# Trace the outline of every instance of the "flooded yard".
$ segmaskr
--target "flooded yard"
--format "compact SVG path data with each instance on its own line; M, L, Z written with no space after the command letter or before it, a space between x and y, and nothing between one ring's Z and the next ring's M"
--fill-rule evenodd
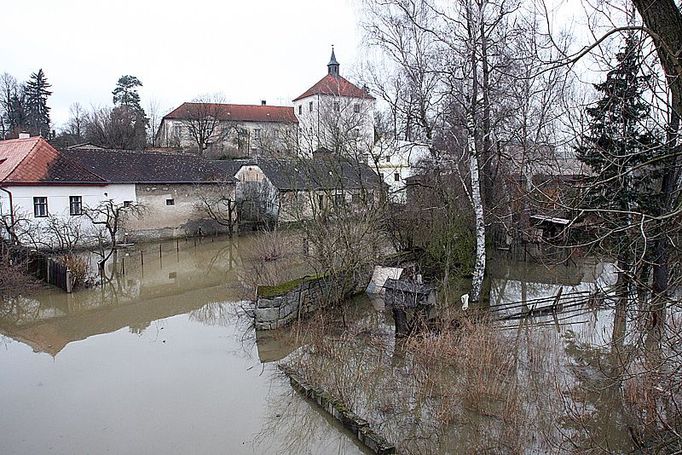
M294 256L267 248L262 234L233 239L184 240L122 248L103 285L69 294L47 288L0 304L0 426L3 430L0 454L56 453L108 453L355 454L366 453L352 435L292 389L275 364L282 361L297 369L306 379L340 398L403 453L541 453L580 452L596 446L617 454L633 451L618 394L626 380L619 363L634 341L617 337L626 321L610 308L586 305L569 306L572 296L614 284L614 272L610 263L586 259L577 264L546 267L497 258L490 270L488 312L495 316L484 320L462 315L458 304L440 309L440 317L458 319L459 329L412 339L396 339L391 313L382 309L382 300L360 295L339 311L317 315L286 330L256 333L242 311L257 282L300 276L307 270ZM523 319L506 319L523 301L527 310L560 293L565 306L559 311ZM277 238L295 250L296 239ZM624 387L636 397L640 383Z
M122 250L119 255L119 275L106 285L68 295L57 290L48 289L2 303L0 315L0 388L1 426L0 454L140 453L312 453L363 453L346 433L291 390L288 383L269 360L279 359L292 349L272 340L255 342L255 334L237 310L248 289L249 261L258 238L248 236L237 239L169 242L154 244Z

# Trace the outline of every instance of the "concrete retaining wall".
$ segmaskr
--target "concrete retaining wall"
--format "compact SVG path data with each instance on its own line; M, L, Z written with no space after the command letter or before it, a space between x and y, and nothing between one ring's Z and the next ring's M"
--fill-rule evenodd
M345 404L340 401L335 399L328 393L307 383L292 370L283 366L280 366L283 372L289 377L291 386L297 391L306 397L315 402L326 412L357 437L359 441L371 451L379 455L388 455L396 453L395 446L391 444L383 437L373 430L372 430L367 421L348 409Z
M329 275L318 278L303 278L299 284L279 295L271 296L262 296L262 290L266 288L271 289L274 287L260 287L257 291L257 298L254 313L255 329L260 330L269 330L283 327L300 318L312 312L334 303L339 300L364 291L370 278L371 269L366 271L354 272L350 275L346 274ZM347 291L339 292L340 288Z

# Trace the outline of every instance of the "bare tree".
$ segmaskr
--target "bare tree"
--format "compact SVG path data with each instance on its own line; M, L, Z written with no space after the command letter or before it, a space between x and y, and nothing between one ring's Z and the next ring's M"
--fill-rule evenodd
M83 213L91 222L98 229L95 234L98 249L97 253L101 258L98 264L100 271L104 270L104 266L109 259L117 250L119 243L119 231L131 217L140 218L144 212L144 207L140 204L129 202L117 203L110 199L102 202L95 207L83 207Z
M230 236L234 234L239 221L234 185L230 183L222 183L216 182L216 185L206 185L196 190L199 201L197 204L197 209L206 216L220 225L227 228Z
M221 104L224 103L224 97L217 95L212 96L205 96L197 98L191 103L185 103L186 110L183 114L182 124L186 128L189 135L196 145L198 154L202 156L212 142L221 141L230 130L229 121L223 118Z

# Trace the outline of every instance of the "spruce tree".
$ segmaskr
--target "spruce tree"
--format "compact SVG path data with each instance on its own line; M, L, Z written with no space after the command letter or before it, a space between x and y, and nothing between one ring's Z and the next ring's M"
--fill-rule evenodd
M577 149L577 158L589 166L593 174L587 181L584 204L586 208L599 210L596 215L608 229L620 229L630 222L629 213L634 211L650 213L655 205L653 182L657 174L645 165L655 154L660 153L660 143L655 130L651 127L650 106L642 97L651 76L642 74L642 60L640 44L634 35L628 35L621 50L617 55L617 65L607 73L606 81L594 86L602 96L595 104L586 110L589 121L586 133Z
M24 90L25 100L26 120L29 130L32 135L40 135L48 137L50 133L50 109L47 105L47 99L53 93L48 90L51 86L47 81L46 76L41 68L37 73L32 73L29 80L25 85Z

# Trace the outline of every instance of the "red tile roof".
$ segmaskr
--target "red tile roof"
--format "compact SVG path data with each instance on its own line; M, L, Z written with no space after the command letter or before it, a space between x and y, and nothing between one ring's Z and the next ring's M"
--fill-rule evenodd
M106 180L90 171L80 164L65 157L40 136L31 138L0 141L0 184L75 183L106 184Z
M230 120L244 122L265 122L288 123L299 123L294 113L293 107L283 106L259 105L223 104L213 103L196 103L186 102L165 116L164 119L169 119L182 120L190 118L194 114L201 109L205 112L215 113L219 119L225 121Z
M328 74L302 94L293 100L294 102L313 95L329 95L368 99L375 99L364 90L358 87L346 79L339 75Z

